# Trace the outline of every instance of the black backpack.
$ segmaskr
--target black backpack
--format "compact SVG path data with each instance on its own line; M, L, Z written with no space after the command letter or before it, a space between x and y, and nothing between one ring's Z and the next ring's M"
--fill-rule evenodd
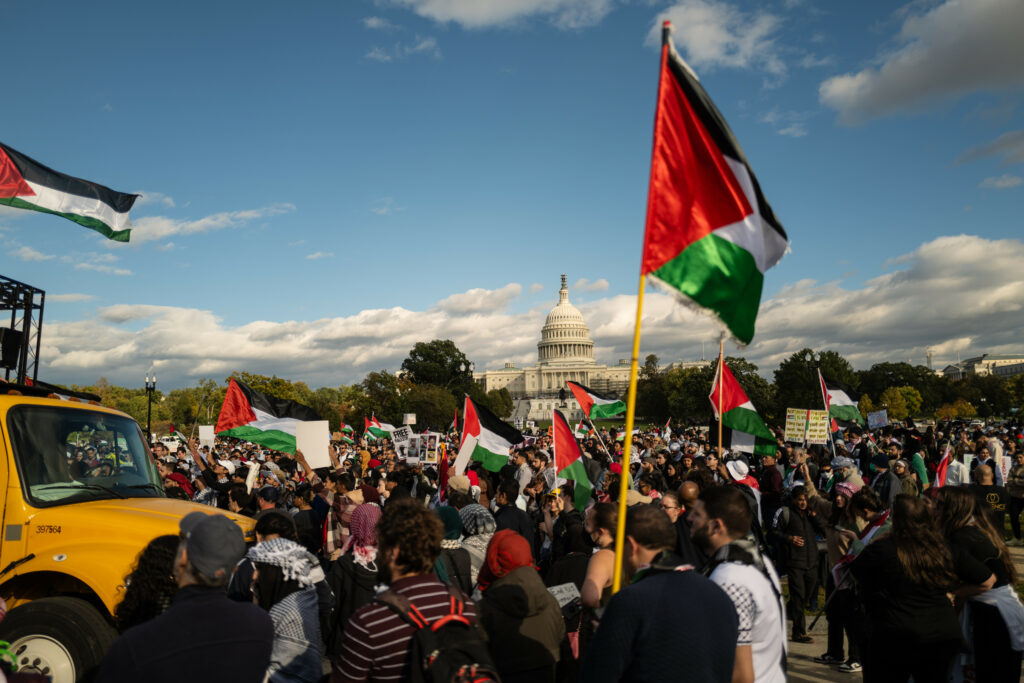
M412 683L501 683L486 644L480 633L463 614L465 600L463 594L456 588L447 585L450 597L450 612L430 623L408 599L390 590L378 595L374 601L384 605L393 611L415 629L410 642L408 654L409 662L408 680Z

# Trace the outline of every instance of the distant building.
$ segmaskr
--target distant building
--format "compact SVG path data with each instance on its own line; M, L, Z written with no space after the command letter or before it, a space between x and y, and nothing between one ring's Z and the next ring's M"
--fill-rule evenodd
M992 375L1006 377L1024 373L1024 355L1001 355L983 354L983 355L963 360L955 364L948 365L939 372L943 376L955 380L959 380L971 375L985 376Z
M575 381L603 394L624 397L628 389L630 363L627 358L611 366L596 363L593 352L594 346L589 330L580 311L569 302L566 276L562 274L558 302L547 315L538 346L538 361L535 367L517 368L514 363L506 362L502 369L473 373L474 379L484 391L506 388L514 399L515 405L513 416L531 420L551 420L553 408L560 408L570 421L582 419L582 412L566 385L566 381Z

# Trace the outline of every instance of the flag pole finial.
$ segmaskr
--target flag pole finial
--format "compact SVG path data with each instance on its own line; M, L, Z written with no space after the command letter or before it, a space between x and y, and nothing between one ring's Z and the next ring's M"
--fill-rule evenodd
M662 33L663 44L668 44L672 30L672 25L671 21L667 20L663 22L663 26Z

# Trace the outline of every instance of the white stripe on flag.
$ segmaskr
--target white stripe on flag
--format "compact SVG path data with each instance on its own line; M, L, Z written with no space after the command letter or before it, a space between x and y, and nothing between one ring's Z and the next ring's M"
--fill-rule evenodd
M29 187L35 192L35 196L25 196L17 198L48 210L90 217L101 221L116 231L130 227L129 214L116 212L112 207L96 198L89 198L67 193L25 180Z

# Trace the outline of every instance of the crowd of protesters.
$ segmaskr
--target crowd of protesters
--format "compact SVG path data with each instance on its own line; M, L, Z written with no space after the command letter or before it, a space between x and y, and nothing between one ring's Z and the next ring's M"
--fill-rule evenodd
M401 463L386 439L331 444L331 467L313 470L300 451L291 456L248 443L220 439L211 447L152 445L167 494L255 518L256 544L246 549L240 529L223 515L191 514L182 521L180 537L157 537L140 555L115 616L122 635L101 665L98 681L161 679L181 661L192 663L188 677L199 680L342 681L423 680L423 625L444 624L448 645L429 646L449 654L454 636L461 654L440 657L477 664L477 680L530 681L786 681L788 641L812 643L808 620L823 609L828 627L824 652L813 661L868 681L1019 681L1024 647L1024 610L1014 589L1017 578L1007 545L1022 545L1019 515L1024 511L1024 437L1018 424L983 426L946 422L920 431L911 424L866 431L853 424L821 447L786 443L780 434L776 452L759 456L717 450L714 435L696 428L634 432L629 472L620 466L624 436L613 429L592 431L579 440L593 494L578 508L573 481L559 478L549 434L541 432L512 450L508 463L495 473L474 462L462 475L451 466ZM620 592L613 594L621 478L628 490Z

